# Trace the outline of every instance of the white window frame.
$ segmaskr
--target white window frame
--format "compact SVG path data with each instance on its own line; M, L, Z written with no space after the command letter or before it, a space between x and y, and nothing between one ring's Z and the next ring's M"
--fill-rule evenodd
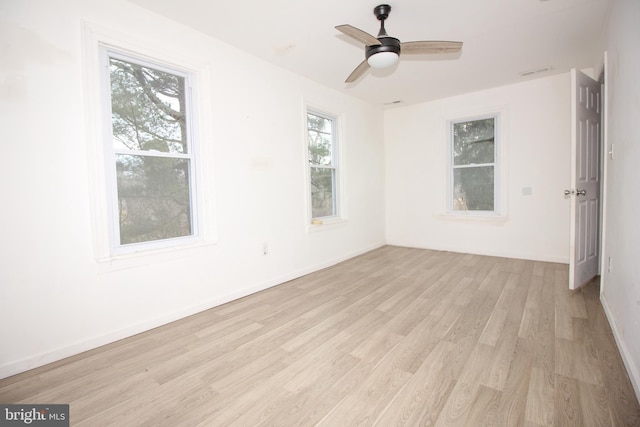
M201 227L199 221L199 204L196 177L198 145L193 130L192 76L190 72L174 65L152 60L105 46L101 46L100 50L103 92L105 96L103 101L104 121L105 174L107 179L107 201L110 221L109 234L111 250L113 254L120 254L165 248L187 244L199 239L199 234ZM186 124L188 147L187 153L169 153L116 149L113 144L111 98L111 91L109 73L110 58L118 59L146 67L183 77L185 82L185 88ZM189 190L191 235L129 244L122 244L120 240L120 225L116 170L116 157L119 153L136 156L182 159L189 161Z
M211 66L200 57L195 50L191 52L170 48L170 36L164 40L157 37L151 38L126 28L106 27L92 22L82 21L83 62L83 76L85 91L85 126L87 146L88 178L94 249L94 255L101 272L115 271L173 259L198 253L218 240L215 217L214 176L212 145L201 143L212 139L211 121L212 109L207 97L198 95L211 93L210 84ZM172 72L180 70L191 75L191 148L194 157L191 192L191 197L194 202L192 230L196 232L186 238L166 239L154 244L127 245L129 248L115 248L113 235L114 231L112 208L115 201L113 187L116 181L109 176L116 162L108 161L109 156L105 147L105 139L111 134L110 99L110 88L105 86L103 77L104 69L102 48L148 62L154 66L164 65ZM208 167L200 167L205 161Z
M452 118L447 121L448 149L448 182L446 199L447 207L447 214L468 217L494 217L504 215L502 200L503 187L502 178L502 134L503 132L501 112L492 112L489 113L463 117ZM454 136L453 127L457 123L490 119L494 119L494 163L458 166L454 165ZM454 170L460 168L490 166L491 164L494 168L494 209L490 211L486 210L455 210L453 201L454 187Z
M342 163L340 133L341 118L335 114L328 113L322 109L312 107L307 105L304 110L305 159L307 204L307 223L312 229L319 226L336 224L345 220L343 199L342 196ZM309 137L308 116L309 114L323 118L331 121L332 143L332 166L328 167L324 166L311 166L309 159ZM312 210L311 179L311 171L314 167L333 169L335 178L333 184L333 198L334 214L329 216L319 217L314 217Z

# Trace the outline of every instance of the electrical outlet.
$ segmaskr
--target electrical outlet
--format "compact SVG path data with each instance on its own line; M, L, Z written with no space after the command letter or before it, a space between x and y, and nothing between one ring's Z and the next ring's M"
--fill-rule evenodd
M268 243L266 242L264 242L262 247L263 249L263 255L267 255L268 253Z

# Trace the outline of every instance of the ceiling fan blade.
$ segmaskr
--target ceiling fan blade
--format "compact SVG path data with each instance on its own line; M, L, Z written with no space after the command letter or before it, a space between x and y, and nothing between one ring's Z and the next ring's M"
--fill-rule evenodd
M334 27L346 35L351 37L363 43L368 46L375 45L379 45L380 41L375 37L364 31L350 25L347 24Z
M355 81L361 77L370 67L367 61L368 60L365 60L359 64L352 72L345 81L345 83L351 83Z
M461 51L463 43L462 42L446 41L413 41L409 42L401 42L401 53L412 54L421 54L444 53L455 53Z

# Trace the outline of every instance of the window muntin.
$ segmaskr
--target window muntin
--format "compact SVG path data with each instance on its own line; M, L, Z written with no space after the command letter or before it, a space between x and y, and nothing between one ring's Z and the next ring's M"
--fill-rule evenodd
M450 204L450 211L459 213L464 212L484 212L494 213L498 211L498 206L496 197L497 191L496 171L497 167L497 147L496 128L497 116L492 116L451 122L451 181L449 198Z
M107 81L110 117L110 127L105 146L111 198L112 245L116 251L138 250L178 244L175 240L193 237L197 232L194 183L193 178L194 159L190 128L191 119L189 73L115 52L103 49L106 64L103 78Z
M307 137L311 204L311 219L325 218L339 216L337 190L338 170L336 125L336 119L316 112L307 111Z

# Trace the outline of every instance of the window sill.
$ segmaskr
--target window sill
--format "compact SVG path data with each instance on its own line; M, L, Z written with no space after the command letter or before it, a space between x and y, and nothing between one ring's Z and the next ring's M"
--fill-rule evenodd
M307 232L315 232L331 230L345 226L347 222L347 218L324 218L320 219L314 219L312 223L307 225Z
M135 252L119 254L112 254L108 256L97 258L98 273L103 274L123 270L173 261L179 259L193 256L200 252L209 248L215 246L215 242L210 240L199 240L197 241L179 245L161 248L143 250Z

